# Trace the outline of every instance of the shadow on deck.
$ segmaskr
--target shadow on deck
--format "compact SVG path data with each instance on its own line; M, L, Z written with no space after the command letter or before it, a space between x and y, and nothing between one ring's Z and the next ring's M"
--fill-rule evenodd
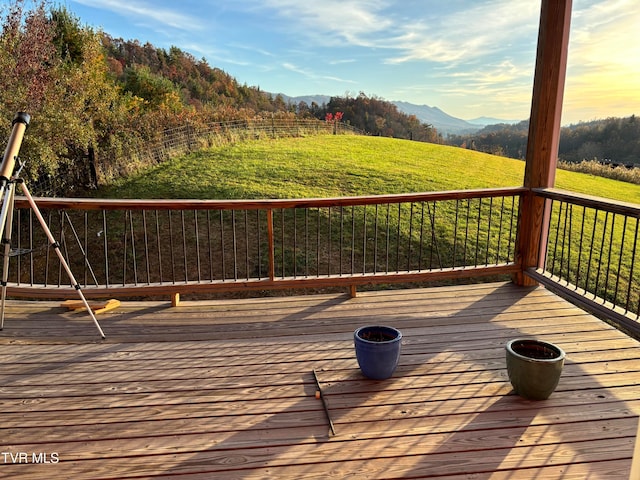
M108 338L101 342L89 317L81 313L70 313L51 302L10 302L0 340L0 405L2 409L0 475L12 478L141 478L179 475L186 479L319 478L628 478L640 409L640 343L541 288L525 289L504 283L480 285L361 293L357 298L329 295L182 303L177 309L162 303L123 303L121 307L98 317ZM560 345L568 355L558 390L547 401L527 401L513 394L505 370L504 345L509 338L537 337ZM402 330L404 337L400 366L391 380L371 382L360 374L353 350L352 333L359 325L390 324ZM314 368L318 373L337 435L331 436L321 401L315 398Z

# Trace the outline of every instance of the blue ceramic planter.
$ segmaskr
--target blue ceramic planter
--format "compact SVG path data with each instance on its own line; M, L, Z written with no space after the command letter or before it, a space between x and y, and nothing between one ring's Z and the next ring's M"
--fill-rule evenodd
M384 326L365 326L357 329L354 333L354 342L357 360L363 375L371 379L380 380L390 378L393 374L398 364L401 348L402 335L400 331L392 327Z

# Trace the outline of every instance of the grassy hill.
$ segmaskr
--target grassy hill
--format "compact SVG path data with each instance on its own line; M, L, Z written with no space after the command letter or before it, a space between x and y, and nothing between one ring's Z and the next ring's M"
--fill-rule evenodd
M327 135L297 138L251 141L209 149L172 160L152 168L134 177L124 179L110 189L99 192L97 196L129 198L186 198L209 199L272 198L300 198L365 195L511 186L522 185L525 162L453 147L378 137L342 136ZM640 203L640 186L580 173L558 170L556 187L568 190L618 199L629 202Z

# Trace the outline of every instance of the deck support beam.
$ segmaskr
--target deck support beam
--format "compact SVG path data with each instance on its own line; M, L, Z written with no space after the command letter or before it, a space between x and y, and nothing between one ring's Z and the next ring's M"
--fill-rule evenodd
M546 188L554 186L560 133L563 98L566 73L572 4L572 0L542 0L535 72L527 149L524 186L528 188ZM517 246L517 260L521 266L521 270L515 277L514 282L520 285L533 285L537 283L525 275L527 268L543 267L544 253L539 247L546 244L549 223L548 214L545 214L545 199L533 196L530 191L522 199L520 214L520 225Z

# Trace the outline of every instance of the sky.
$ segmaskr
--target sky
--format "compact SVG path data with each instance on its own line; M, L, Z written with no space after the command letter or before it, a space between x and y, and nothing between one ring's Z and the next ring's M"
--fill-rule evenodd
M165 49L175 46L235 77L240 83L259 87L264 91L295 96L311 95L356 96L361 92L388 100L435 106L458 118L473 119L483 116L508 120L521 120L529 117L540 10L540 2L532 0L183 0L60 0L82 23L124 40L137 39ZM615 116L622 117L640 113L640 0L574 0L562 123L567 124Z

